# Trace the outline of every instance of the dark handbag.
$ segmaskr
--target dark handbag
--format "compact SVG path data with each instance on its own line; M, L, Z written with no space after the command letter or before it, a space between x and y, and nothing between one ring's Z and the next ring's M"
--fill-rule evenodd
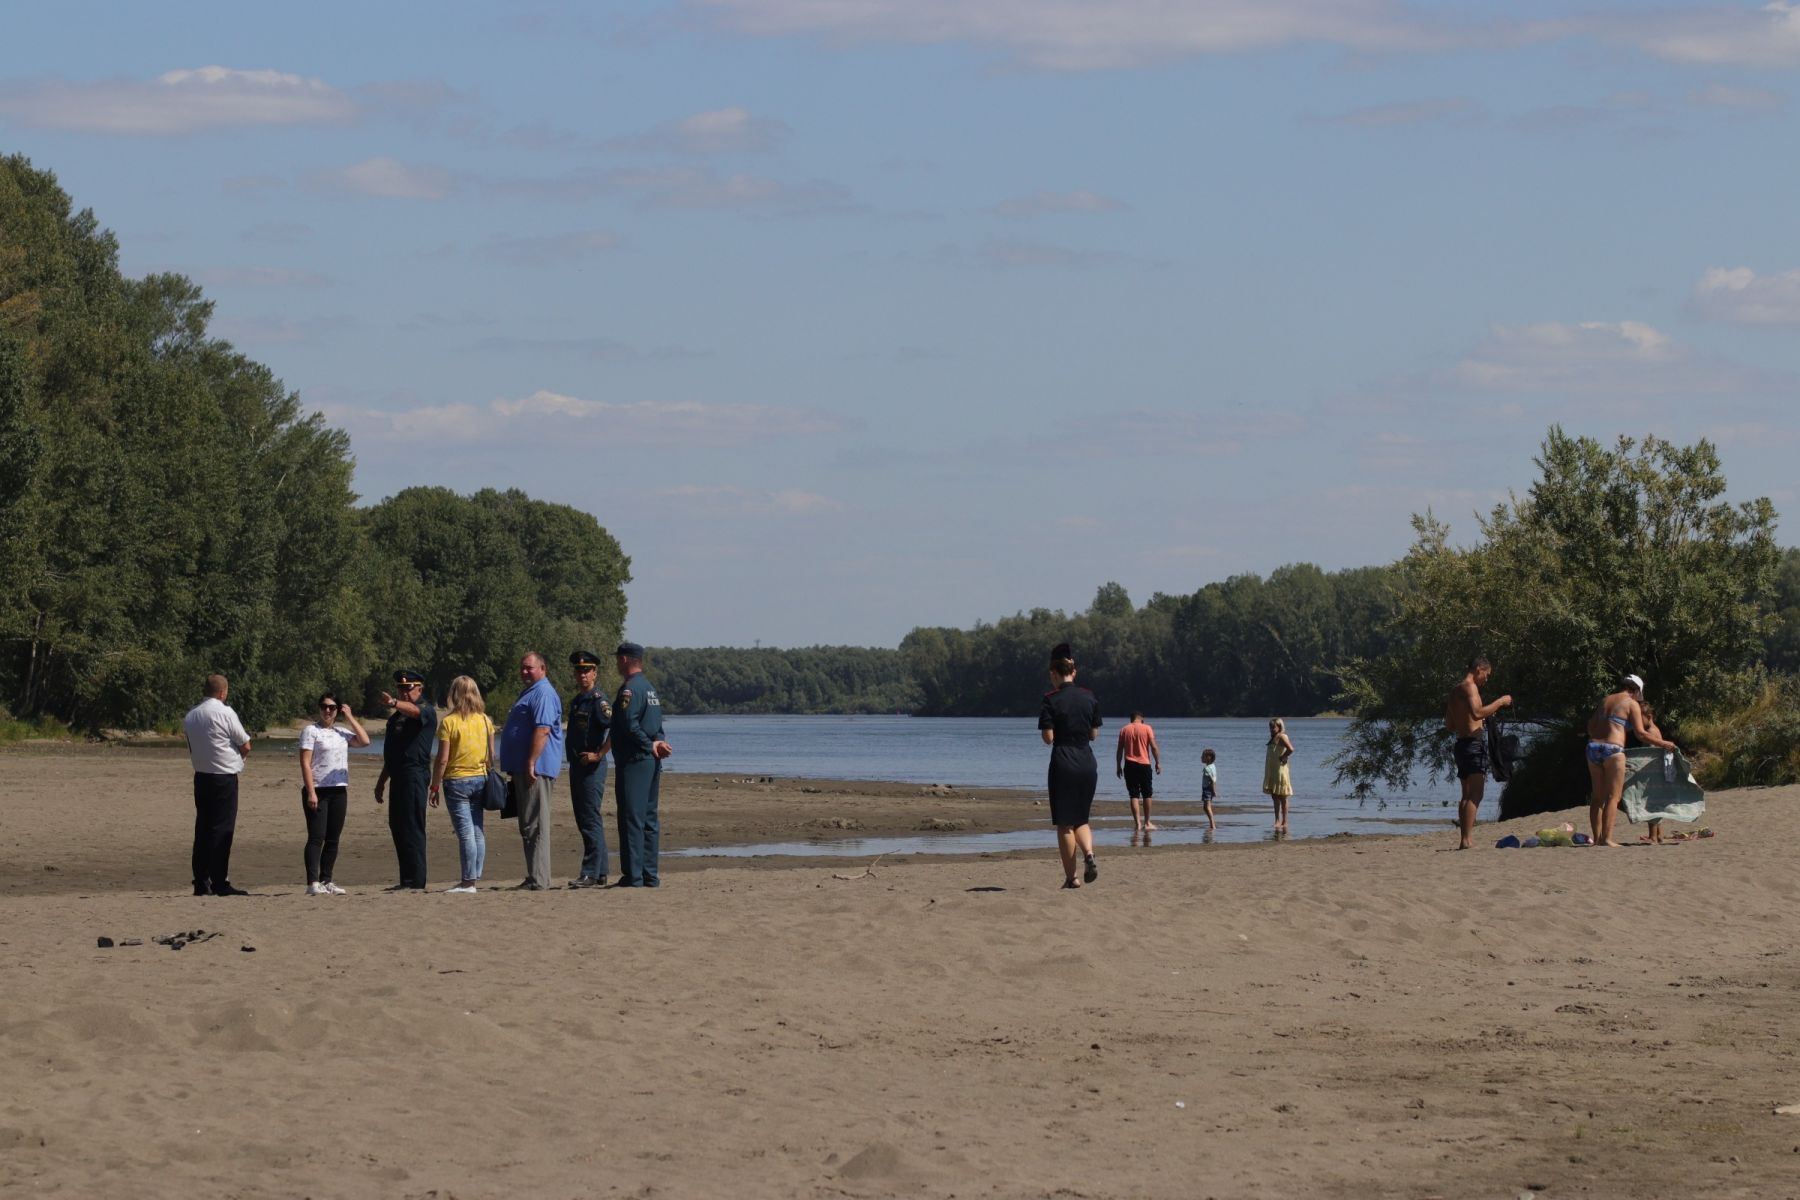
M482 795L482 808L487 811L499 811L503 813L503 819L514 814L506 812L509 804L510 790L506 778L496 771L491 770L486 774Z

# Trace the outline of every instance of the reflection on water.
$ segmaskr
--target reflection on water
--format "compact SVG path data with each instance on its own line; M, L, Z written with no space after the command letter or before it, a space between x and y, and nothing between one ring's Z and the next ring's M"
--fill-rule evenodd
M700 858L799 857L864 857L917 855L969 855L1020 850L1055 849L1054 830L1046 823L1044 828L986 833L950 833L862 838L841 838L714 847L698 847L664 852L667 856ZM1097 817L1091 825L1096 848L1128 849L1133 847L1278 840L1267 824L1222 820L1216 830L1208 829L1204 816L1169 815L1157 818L1158 829L1147 834L1132 829L1125 817ZM1440 818L1342 818L1319 822L1318 837L1338 833L1386 834L1420 832L1430 828L1450 828L1450 822ZM1297 813L1292 822L1302 830L1293 836L1304 838L1305 823Z

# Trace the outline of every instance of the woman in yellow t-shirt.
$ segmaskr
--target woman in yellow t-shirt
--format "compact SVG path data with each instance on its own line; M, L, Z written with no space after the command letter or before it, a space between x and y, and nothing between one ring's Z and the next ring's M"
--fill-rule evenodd
M483 873L485 858L484 808L482 798L488 772L495 759L495 731L476 681L466 675L456 677L449 686L448 711L441 719L429 798L432 806L437 807L441 790L458 841L461 863L461 881L446 891L454 893L475 893Z

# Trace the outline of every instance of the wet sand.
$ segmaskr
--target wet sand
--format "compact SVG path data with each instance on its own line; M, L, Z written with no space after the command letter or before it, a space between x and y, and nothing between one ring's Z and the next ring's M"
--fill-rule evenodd
M865 862L668 860L661 890L387 895L392 851L362 763L337 876L351 896L304 896L297 778L291 757L256 756L245 780L233 875L254 897L200 900L187 895L191 796L184 756L159 749L28 746L0 749L0 1192L25 1195L299 1197L867 1196L980 1197L1777 1196L1800 1194L1800 1117L1773 1113L1800 1100L1800 954L1793 934L1800 788L1720 794L1710 800L1715 839L1660 848L1450 852L1445 834L1109 852L1095 886L1064 894L1047 826L1041 854ZM932 795L915 786L694 779L674 774L664 791L665 847L911 832L930 821L992 831L1044 823L1029 794ZM514 883L523 864L512 824L491 821L490 881ZM446 885L457 872L446 816L430 816L431 871ZM562 792L554 819L558 878L574 868L578 846ZM174 952L147 939L194 928L222 934ZM1550 823L1543 817L1481 827L1482 843ZM145 946L97 949L96 936L146 938Z

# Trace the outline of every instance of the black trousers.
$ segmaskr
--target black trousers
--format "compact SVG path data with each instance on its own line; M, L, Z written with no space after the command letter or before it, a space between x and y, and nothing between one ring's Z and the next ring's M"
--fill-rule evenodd
M398 861L399 885L405 888L426 888L426 813L430 771L398 771L390 776L389 823Z
M238 809L239 775L196 773L194 777L195 818L192 855L192 874L196 888L229 883L229 863Z
M301 790L301 803L308 834L304 855L308 884L331 881L347 810L347 786L315 787L318 804L316 809L307 809L305 801L305 790Z

